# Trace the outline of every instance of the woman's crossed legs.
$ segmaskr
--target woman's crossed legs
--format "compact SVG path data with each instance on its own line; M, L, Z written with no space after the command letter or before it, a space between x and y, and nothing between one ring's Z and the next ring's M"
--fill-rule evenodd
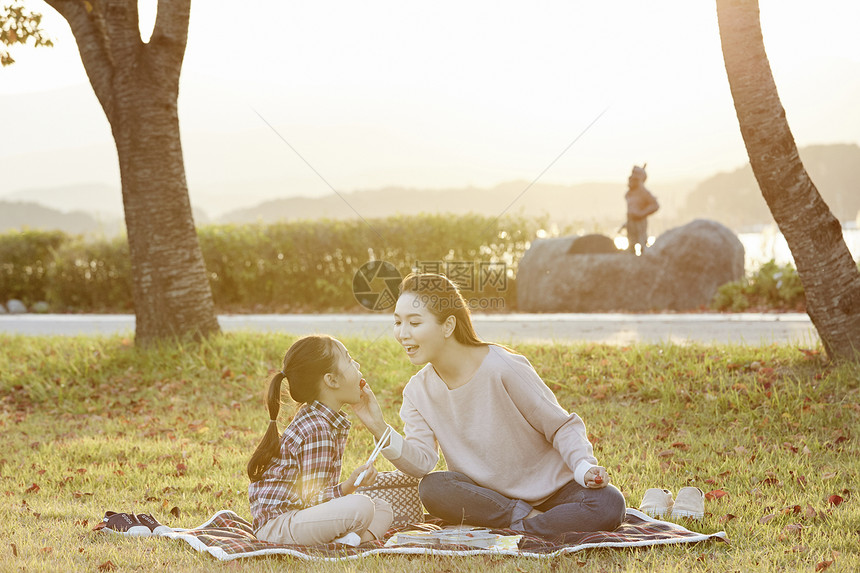
M572 480L541 504L534 507L523 500L511 499L497 492L480 486L462 473L445 471L428 473L419 483L419 494L422 502L429 513L450 523L460 523L493 528L509 528L540 536L554 536L573 531L612 531L620 525L626 514L626 503L620 491L612 485L597 489L586 488ZM544 512L531 518L527 517L534 509Z

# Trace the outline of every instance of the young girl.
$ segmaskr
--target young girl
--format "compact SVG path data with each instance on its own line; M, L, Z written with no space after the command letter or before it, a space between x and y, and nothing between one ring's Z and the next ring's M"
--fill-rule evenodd
M359 402L364 382L358 364L340 341L326 335L313 335L300 338L290 347L284 358L282 371L275 374L270 381L267 402L270 420L267 432L248 463L250 509L254 520L255 535L261 540L279 543L310 545L336 541L352 544L381 538L392 522L393 514L389 503L354 493L356 477L367 469L360 485L371 485L378 475L372 464L361 465L343 483L338 483L344 449L350 425L348 418L341 410L342 406ZM281 382L287 380L291 397L303 405L279 439L276 421L280 407Z
M626 502L618 489L610 485L607 470L598 464L581 418L564 410L526 358L503 347L480 340L473 327L466 302L453 283L442 275L412 274L402 281L394 315L394 335L413 364L427 364L405 385L400 413L404 423L405 438L394 432L381 453L404 473L423 478L418 490L425 509L448 522L517 530L537 535L554 536L571 531L615 530L626 514ZM365 388L355 412L377 438L387 427L373 393ZM449 471L431 472L439 460L438 449L444 454Z

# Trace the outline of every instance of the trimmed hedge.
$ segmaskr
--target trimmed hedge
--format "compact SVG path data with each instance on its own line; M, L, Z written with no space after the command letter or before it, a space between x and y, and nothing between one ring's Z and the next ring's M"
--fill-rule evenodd
M516 301L515 276L517 264L540 229L546 228L546 220L516 216L497 218L474 215L455 216L426 214L365 220L322 220L287 222L268 225L211 225L198 228L198 235L217 309L221 312L349 312L362 311L353 294L353 279L358 268L372 260L388 261L404 276L413 269L443 271L464 286L463 292L477 311L513 310ZM0 302L17 297L29 305L41 299L48 302L53 312L128 312L132 310L130 263L126 238L87 240L57 232L29 232L0 234Z
M17 299L29 306L35 302L46 300L46 294L50 287L49 273L58 250L69 238L61 231L36 231L27 230L20 232L11 232L0 235L0 304L12 299Z

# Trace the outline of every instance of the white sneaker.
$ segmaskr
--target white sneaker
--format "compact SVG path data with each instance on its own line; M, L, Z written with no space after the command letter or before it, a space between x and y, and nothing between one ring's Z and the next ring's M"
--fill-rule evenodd
M640 511L654 517L661 517L669 512L675 503L673 499L672 492L667 489L651 488L646 491L639 508Z
M361 540L360 536L354 532L350 532L339 538L333 539L334 543L338 543L355 547L361 544Z
M697 487L682 487L679 492L671 513L673 517L690 517L694 519L702 519L704 516L704 501L705 499L703 491Z

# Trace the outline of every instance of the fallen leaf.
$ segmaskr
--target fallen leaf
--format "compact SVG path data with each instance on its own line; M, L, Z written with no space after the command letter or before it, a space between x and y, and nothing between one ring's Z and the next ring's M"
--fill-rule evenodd
M108 560L98 566L98 570L101 571L112 571L117 569L116 565L111 562L113 561Z
M759 523L764 524L765 524L772 520L776 515L777 514L768 514L759 519Z
M833 564L834 560L826 560L816 564L815 569L815 571L821 571L828 568L829 566Z
M828 502L832 505L837 506L841 504L844 500L841 496L835 494L830 496L829 495Z
M170 511L169 513L176 518L180 518L180 509L176 506L174 506Z
M810 518L814 518L818 515L817 514L816 510L808 503L807 502L806 511L806 516Z
M724 523L736 518L736 516L732 514L727 514L725 515L720 517L719 520L720 523Z
M659 457L670 457L675 455L675 452L671 450L663 450L656 455Z
M801 509L802 508L798 505L793 505L795 506L789 506L783 509L782 512L784 514L795 514L800 513Z
M719 499L727 495L727 492L720 489L716 489L706 493L705 496L706 499L709 500Z
M18 552L17 547L15 543L10 543L10 545L12 549L13 556L17 557L18 556Z
M36 493L40 491L40 486L35 483L34 483L24 491L27 493Z

